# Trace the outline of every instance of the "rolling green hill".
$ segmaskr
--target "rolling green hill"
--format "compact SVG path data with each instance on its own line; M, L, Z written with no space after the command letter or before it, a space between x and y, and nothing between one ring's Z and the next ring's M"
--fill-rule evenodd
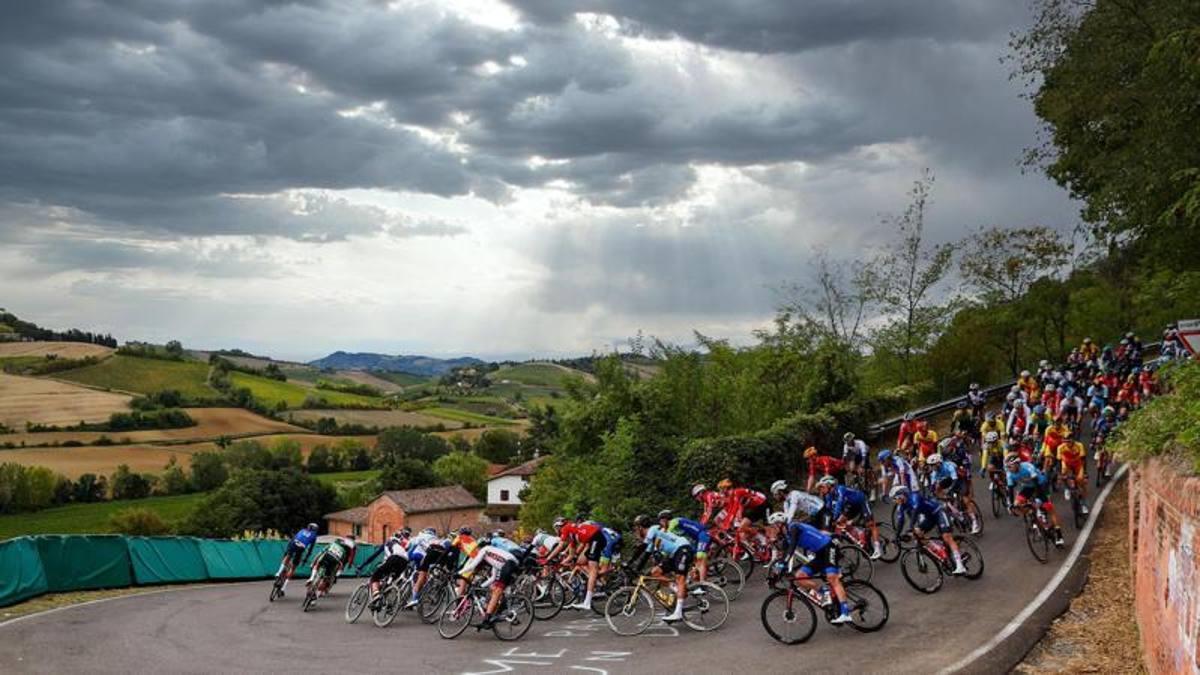
M47 509L38 512L0 516L0 540L30 534L52 534L101 533L109 532L108 521L111 516L122 509L133 507L148 509L156 513L170 524L176 524L185 519L206 494L193 494L130 500L75 504Z
M115 355L97 364L54 374L58 378L97 387L114 389L146 394L173 389L190 398L199 399L217 398L221 395L207 384L208 365L199 362L150 359L119 355Z
M316 390L303 387L293 383L280 381L239 372L232 372L229 377L234 388L247 388L255 398L273 408L282 402L289 408L300 408L307 397L322 398L331 406L355 405L369 407L386 407L383 401L377 398L329 390Z
M555 388L563 388L570 379L586 377L584 373L553 364L547 363L527 363L503 367L489 374L489 379L495 383L501 383L506 380L524 385Z

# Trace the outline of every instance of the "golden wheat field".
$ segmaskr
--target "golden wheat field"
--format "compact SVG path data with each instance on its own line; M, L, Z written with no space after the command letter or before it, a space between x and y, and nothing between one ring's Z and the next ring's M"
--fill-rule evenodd
M232 437L305 431L300 427L265 418L240 408L189 408L185 411L197 422L196 426L173 429L157 429L134 431L106 432L98 431L75 431L28 433L22 432L0 436L0 443L10 442L17 445L56 445L69 441L90 443L104 435L122 444L164 441L177 441L212 440L224 436Z
M112 349L105 346L86 343L72 342L41 341L31 342L0 342L0 358L27 357L41 357L52 355L61 358L78 359L90 356L100 358L107 356L112 353Z
M21 464L27 466L41 466L74 479L85 473L110 476L120 464L127 464L134 472L160 474L172 455L182 467L190 466L191 455L197 452L215 450L216 446L212 442L177 446L132 445L93 447L47 448L31 448L7 450L0 450L0 462Z
M127 395L100 391L62 382L0 373L0 423L16 430L24 430L26 421L42 424L65 425L77 424L81 421L94 422L106 420L113 412L128 411L131 397ZM0 440L11 440L11 436L5 435Z

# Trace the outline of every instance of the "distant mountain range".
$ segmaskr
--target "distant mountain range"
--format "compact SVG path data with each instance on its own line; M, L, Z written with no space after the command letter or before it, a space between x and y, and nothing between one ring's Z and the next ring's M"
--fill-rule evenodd
M331 368L337 370L377 370L391 372L400 372L427 377L442 375L454 368L484 363L484 361L471 357L444 359L412 355L391 355L375 353L353 353L338 351L325 357L309 362L309 365L319 368Z

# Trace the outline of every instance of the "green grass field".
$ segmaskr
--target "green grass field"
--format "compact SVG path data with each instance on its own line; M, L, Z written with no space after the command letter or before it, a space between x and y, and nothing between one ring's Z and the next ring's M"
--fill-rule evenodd
M431 379L407 373L382 371L373 370L368 373L374 376L404 387L422 384L429 383Z
M516 424L515 420L508 419L468 412L463 410L441 407L419 409L420 413L451 420L479 425L509 425Z
M18 373L29 367L36 366L48 361L42 356L19 356L13 357L0 358L0 371Z
M379 470L365 470L363 471L351 471L317 474L309 474L323 483L334 485L341 483L357 483L377 477L380 474Z
M358 405L381 408L386 407L380 399L371 397L328 390L312 390L295 384L247 374L239 372L230 373L231 383L234 387L244 387L249 389L254 397L273 408L282 400L289 408L300 408L309 395L322 398L332 406L349 405Z
M147 498L146 499L75 504L52 508L33 513L0 516L0 540L28 534L62 534L107 533L109 516L123 509L132 507L145 508L155 512L170 524L176 524L186 518L195 507L206 495L202 493L185 495Z
M173 389L190 398L215 398L220 394L207 385L208 365L203 363L140 358L120 355L115 355L95 365L57 373L54 377L97 387L108 388L148 394L164 390Z
M560 367L554 364L540 363L528 363L500 368L494 372L489 374L489 379L497 383L506 380L526 385L557 388L562 389L570 379L583 377L583 373Z

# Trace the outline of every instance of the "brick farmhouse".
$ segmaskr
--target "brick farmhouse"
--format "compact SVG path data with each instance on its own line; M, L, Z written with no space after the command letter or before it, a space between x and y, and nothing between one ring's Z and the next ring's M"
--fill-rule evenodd
M442 532L463 526L477 527L483 521L484 505L460 485L442 487L394 491L386 491L364 506L331 513L324 516L329 534L342 536L354 534L362 541L376 544L384 542L391 533L406 526L415 531L427 527L433 527Z

